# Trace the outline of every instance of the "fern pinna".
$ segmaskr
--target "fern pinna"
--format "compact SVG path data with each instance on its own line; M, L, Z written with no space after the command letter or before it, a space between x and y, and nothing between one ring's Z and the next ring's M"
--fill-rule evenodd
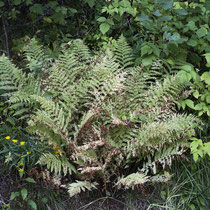
M114 46L98 56L92 55L86 45L79 39L68 43L68 48L64 49L58 59L48 64L48 68L42 67L41 74L25 73L16 67L3 55L0 59L0 88L5 91L4 96L9 97L8 104L18 107L17 112L23 116L27 110L26 118L28 126L27 131L33 134L39 135L41 140L46 141L54 148L58 148L58 154L47 153L40 157L39 164L46 165L50 171L65 176L70 176L74 173L78 181L74 183L63 183L62 187L67 187L70 195L74 195L82 190L94 188L101 182L106 189L109 185L128 188L147 182L168 180L168 176L163 173L165 166L171 164L174 157L182 155L189 146L188 139L193 134L196 120L192 115L177 114L175 110L176 102L180 97L184 87L178 77L172 76L165 78L163 82L158 80L159 74L157 70L143 71L142 67L134 66L132 51L122 35ZM32 42L35 46L37 43ZM38 49L34 47L30 49Z

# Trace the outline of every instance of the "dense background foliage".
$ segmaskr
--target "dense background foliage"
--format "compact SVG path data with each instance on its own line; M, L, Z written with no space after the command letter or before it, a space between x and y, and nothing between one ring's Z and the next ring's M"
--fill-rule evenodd
M18 68L14 66L2 55L0 69L0 136L1 140L0 149L0 160L11 168L0 173L5 174L10 170L16 171L22 179L32 178L19 183L19 187L12 195L11 200L16 200L16 205L20 207L27 205L35 209L37 205L41 208L47 203L46 199L41 203L36 205L36 196L31 192L30 185L25 187L23 183L34 182L34 178L45 169L37 168L37 161L44 163L44 159L40 160L43 154L53 154L58 156L62 154L70 154L68 148L60 142L54 145L45 141L40 142L40 138L36 135L29 134L27 116L32 112L37 112L42 105L41 111L46 108L34 95L41 95L46 99L61 103L72 108L64 99L56 99L60 95L46 89L42 92L44 87L54 80L52 87L62 88L54 81L61 85L62 79L55 79L59 75L53 66L58 61L63 62L69 56L66 50L83 64L79 67L81 71L91 70L96 64L101 62L101 57L106 55L109 59L113 56L118 55L117 63L126 73L131 66L139 70L132 70L133 76L139 80L131 81L129 85L133 84L140 85L142 74L149 75L155 71L160 74L148 81L158 82L158 87L172 75L177 75L185 86L181 97L171 99L174 104L173 111L179 114L192 114L198 119L194 135L189 135L188 144L189 149L183 156L186 162L175 162L169 173L174 173L173 181L177 183L177 188L162 186L160 190L162 198L150 208L184 208L195 209L199 207L204 209L208 203L208 191L209 183L208 174L209 162L205 155L209 155L210 150L209 145L210 85L210 32L209 28L210 12L210 2L206 0L114 0L62 0L52 1L14 0L4 1L0 0L1 29L0 34L0 55L5 54ZM123 126L130 128L136 123L144 123L145 119L151 119L146 110L142 118L137 120L133 113L133 107L129 107L128 114L122 114L118 111L114 111L115 120L123 133L127 134ZM80 101L79 112L71 110L75 117L75 122L69 125L77 134L75 124L81 123L79 119L85 119L84 108ZM114 172L119 176L131 174L135 171L134 159L129 156L123 166L132 164L125 170ZM17 87L29 95L21 95L22 101L16 98L11 99L9 93L16 91ZM105 73L101 75L92 74L101 81L109 78ZM48 184L57 186L53 177L44 179ZM129 90L127 94L135 98L139 90ZM73 89L80 90L85 87L77 82ZM82 80L91 82L88 75L83 75ZM119 45L119 38L123 34L126 39ZM58 137L53 134L51 138L59 141L64 137ZM111 110L106 110L109 105L105 103L103 109L113 114ZM118 131L113 125L105 129ZM79 41L73 41L79 38L83 40L87 47ZM91 125L95 129L102 123L99 119L99 124ZM77 76L75 81L72 77L69 81L76 82L81 76ZM52 201L55 197L49 199L52 205L57 205ZM112 95L108 102L112 101L116 98ZM128 53L133 54L132 58L126 57ZM161 169L160 174L169 175ZM1 202L6 207L9 202ZM123 45L128 42L131 47ZM72 83L67 82L68 86L71 87ZM92 188L88 184L83 187ZM112 64L107 64L111 70ZM101 82L100 89L105 84ZM80 48L85 50L76 52ZM83 180L90 180L86 176ZM71 65L75 66L68 62L66 66ZM75 49L79 42L81 45ZM85 144L80 142L77 146ZM126 181L121 179L121 184ZM154 159L154 151L152 155Z

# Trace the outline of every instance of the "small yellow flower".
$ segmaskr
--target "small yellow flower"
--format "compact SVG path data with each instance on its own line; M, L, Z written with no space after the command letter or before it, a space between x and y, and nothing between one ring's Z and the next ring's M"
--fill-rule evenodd
M23 162L18 162L18 163L21 167L23 164Z
M56 154L60 153L60 150L59 149L54 152Z
M24 141L21 141L20 144L21 145L23 146L25 143Z
M10 136L6 136L5 139L8 140L10 139Z
M19 172L23 172L23 169L21 168L20 167Z
M31 152L27 152L27 155L31 154Z
M38 51L38 54L42 53L40 52L42 51Z
M17 141L19 140L13 140L15 139L11 140L15 143L19 142Z

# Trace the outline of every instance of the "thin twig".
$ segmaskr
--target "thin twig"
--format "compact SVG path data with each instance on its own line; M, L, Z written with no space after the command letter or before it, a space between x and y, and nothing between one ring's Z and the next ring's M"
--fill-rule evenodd
M5 38L6 44L6 49L8 57L10 58L10 54L8 40L8 36L6 28L5 20L4 13L2 15L2 21Z

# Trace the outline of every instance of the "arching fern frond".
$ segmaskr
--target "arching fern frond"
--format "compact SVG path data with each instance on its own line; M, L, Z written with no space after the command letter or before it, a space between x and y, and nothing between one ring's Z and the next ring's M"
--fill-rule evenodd
M91 183L87 181L77 181L74 183L69 184L68 188L68 192L70 196L71 197L75 196L77 194L81 193L81 192L86 190L86 189L90 191L90 190L94 189L98 189L97 188L96 186L99 184L95 183L97 182Z
M122 68L124 72L127 68L132 67L133 67L134 63L134 57L132 51L132 49L128 44L124 36L122 34L119 39L117 41L114 47L114 52L116 63L119 63L121 68Z
M74 166L63 156L59 158L54 155L50 153L46 153L41 156L37 163L43 165L47 165L47 169L48 169L56 174L61 175L62 172L65 177L68 174L72 175L72 172L76 173L76 170Z
M124 186L125 190L126 189L130 188L135 189L133 188L139 185L143 184L149 181L149 177L145 175L142 173L133 173L129 175L124 178L122 178L118 181L116 185L119 187L117 188L121 188L121 186Z

